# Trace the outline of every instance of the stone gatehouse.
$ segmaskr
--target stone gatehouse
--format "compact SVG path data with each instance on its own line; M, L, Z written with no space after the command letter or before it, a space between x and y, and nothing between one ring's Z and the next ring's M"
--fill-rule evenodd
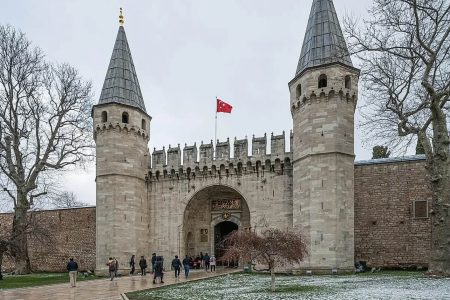
M360 233L355 226L355 214L358 209L355 205L354 124L354 113L357 103L359 70L353 66L332 0L313 0L311 11L300 56L293 79L288 84L291 99L285 99L291 110L293 127L288 137L284 134L252 138L250 146L247 139L196 145L170 147L150 153L148 146L151 135L150 124L152 120L146 109L123 25L119 29L99 101L92 109L96 147L96 271L106 272L105 260L111 255L125 262L132 254L141 255L156 252L169 259L175 255L195 254L201 251L217 254L216 243L227 233L235 229L242 230L249 228L259 231L265 226L301 230L308 241L309 257L297 268L327 271L335 268L344 271L353 269L355 258L355 234ZM290 152L286 151L286 139L290 144ZM234 157L230 157L230 147L234 147ZM271 150L268 154L268 142Z

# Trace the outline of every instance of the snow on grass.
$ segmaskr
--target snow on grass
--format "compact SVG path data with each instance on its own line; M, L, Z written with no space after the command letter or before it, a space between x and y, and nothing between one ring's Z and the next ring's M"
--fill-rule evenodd
M432 279L423 277L419 274L403 275L392 274L378 275L320 276L305 277L301 276L277 276L276 281L277 291L273 293L269 291L270 277L262 275L235 274L157 289L131 293L127 295L131 300L138 299L165 299L169 300L188 299L208 300L212 299L267 300L272 299L276 300L311 299L367 299L371 300L380 299L391 299L395 300L406 299L450 299L450 279Z

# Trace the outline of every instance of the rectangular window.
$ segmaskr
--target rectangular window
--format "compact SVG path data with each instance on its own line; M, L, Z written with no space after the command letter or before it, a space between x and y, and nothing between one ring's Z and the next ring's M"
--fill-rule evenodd
M428 218L428 201L426 200L417 200L413 202L413 212L414 218Z

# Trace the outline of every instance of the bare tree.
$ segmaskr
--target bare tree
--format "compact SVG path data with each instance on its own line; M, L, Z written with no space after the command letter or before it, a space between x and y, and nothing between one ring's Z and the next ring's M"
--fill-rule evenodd
M265 270L270 272L271 276L271 290L275 291L275 268L284 266L295 263L300 263L307 254L306 246L301 234L290 231L283 231L278 229L270 228L262 230L261 234L251 231L234 231L225 238L222 242L222 246L224 250L224 255L219 259L223 261L231 259L237 261L241 258L248 262L268 266Z
M429 271L437 274L450 275L450 217L449 213L450 201L449 147L448 120L450 89L450 0L374 0L374 4L370 11L371 18L361 24L357 21L347 18L344 25L351 51L362 61L363 99L365 103L361 110L364 120L361 124L366 133L367 138L375 143L388 143L389 148L403 151L419 142L424 149L433 195L431 215L432 221L432 250Z
M66 191L62 193L54 196L51 201L51 205L54 207L58 208L62 208L81 207L88 206L88 204L82 201L79 201L74 193Z
M54 65L47 63L41 50L33 46L23 33L9 26L0 26L0 164L1 176L7 177L9 185L5 190L13 204L14 215L11 238L14 245L10 250L16 264L16 273L21 274L30 272L30 265L27 250L27 213L37 198L48 193L47 177L57 173L53 170L63 169L69 166L82 163L91 158L93 154L93 142L91 135L90 111L92 106L91 83L81 79L76 69L67 64Z

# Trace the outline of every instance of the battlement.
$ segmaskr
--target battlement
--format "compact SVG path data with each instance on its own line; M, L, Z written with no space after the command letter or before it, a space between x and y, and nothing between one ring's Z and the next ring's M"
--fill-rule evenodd
M347 89L341 89L337 92L332 88L323 88L318 91L313 91L309 94L304 94L296 98L293 102L291 108L291 112L309 105L319 102L338 101L345 102L352 105L356 108L357 96L354 91ZM317 95L316 92L320 92Z
M267 135L260 137L252 136L252 145L251 156L248 155L248 139L234 139L234 157L231 157L229 137L226 141L219 141L218 139L215 147L212 140L208 145L201 142L199 148L195 143L189 147L186 143L183 149L181 149L179 143L177 147L169 147L166 152L165 146L159 150L154 149L152 156L152 164L151 171L153 175L160 174L176 174L193 171L198 172L222 170L224 171L233 169L240 169L241 171L245 168L252 169L264 167L269 170L281 169L283 164L287 161L290 162L292 158L291 152L286 152L285 141L285 131L280 135L271 134L271 153L267 154ZM292 140L292 131L289 138ZM183 162L180 158L183 157Z
M291 113L305 106L320 102L335 101L340 101L344 103L352 104L355 109L356 106L358 91L359 70L352 67L336 64L332 65L327 65L309 70L295 77L289 84L291 99Z
M137 126L131 125L124 123L117 122L113 124L112 122L107 123L107 122L99 124L98 123L95 127L94 134L94 139L96 139L97 135L102 133L103 132L111 130L115 130L119 132L126 132L133 133L137 135L142 136L142 138L148 140L149 136L147 131Z

